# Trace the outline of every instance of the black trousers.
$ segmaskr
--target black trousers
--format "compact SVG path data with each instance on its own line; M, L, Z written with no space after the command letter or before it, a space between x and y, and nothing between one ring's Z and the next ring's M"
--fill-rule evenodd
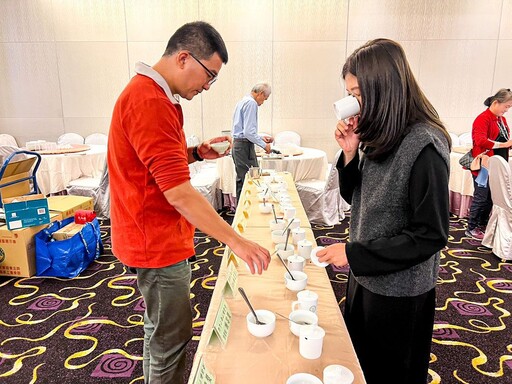
M347 290L344 318L367 383L372 384L390 383L397 384L423 384L427 383L431 344L435 307L435 288L424 294L412 297L391 297L379 295L371 292L359 284L350 272Z
M245 177L246 174L251 166L256 167L258 166L258 163L255 148L253 143L248 140L240 141L235 139L233 144L232 153L233 160L235 165L236 173L236 190L237 198L239 200L242 189Z
M471 230L477 227L483 227L485 228L489 220L490 214L492 210L493 202L492 202L490 189L488 184L484 187L480 187L475 181L476 177L474 175L473 178L474 192L468 220L468 229Z

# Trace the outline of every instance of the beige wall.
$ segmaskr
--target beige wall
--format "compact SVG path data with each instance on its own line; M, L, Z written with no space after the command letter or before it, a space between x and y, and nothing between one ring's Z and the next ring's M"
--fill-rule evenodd
M473 120L484 108L482 101L501 87L512 88L512 0L183 0L0 0L0 132L13 134L21 145L33 139L55 140L63 132L77 132L84 135L94 132L108 132L111 111L118 95L133 74L134 63L141 60L151 65L160 57L171 34L183 23L202 19L213 24L225 39L230 57L228 64L220 72L219 80L210 90L191 101L183 101L187 134L208 138L230 129L233 110L236 103L258 81L267 80L273 85L273 94L260 110L260 130L273 133L285 130L296 130L302 135L303 145L326 149L331 160L337 148L332 138L336 122L331 103L345 94L340 72L346 56L365 41L378 37L392 38L402 42L419 82L450 130L459 133L469 130Z

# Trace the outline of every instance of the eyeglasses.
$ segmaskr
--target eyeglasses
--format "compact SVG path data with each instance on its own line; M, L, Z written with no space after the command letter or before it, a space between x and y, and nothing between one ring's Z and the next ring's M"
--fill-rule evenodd
M190 56L198 63L201 65L211 78L208 82L208 85L212 85L217 79L217 75L210 70L197 58L190 52L189 51Z

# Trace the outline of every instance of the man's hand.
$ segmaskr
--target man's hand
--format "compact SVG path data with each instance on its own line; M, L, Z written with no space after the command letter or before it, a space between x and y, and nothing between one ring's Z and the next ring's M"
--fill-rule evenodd
M242 237L240 237L238 241L234 244L228 244L233 252L239 257L247 263L247 265L251 272L251 274L257 273L262 274L263 270L267 270L268 266L270 262L270 255L268 250L253 242Z
M232 138L229 136L221 136L205 141L198 146L197 151L200 157L204 159L216 159L225 156L231 150L232 146ZM210 144L224 141L229 141L230 144L228 148L224 153L220 154L216 152L216 151L212 149Z
M265 151L268 155L269 153L270 155L271 149L270 143L267 143L265 147Z
M270 143L274 142L274 138L271 136L262 136L263 141L266 143Z

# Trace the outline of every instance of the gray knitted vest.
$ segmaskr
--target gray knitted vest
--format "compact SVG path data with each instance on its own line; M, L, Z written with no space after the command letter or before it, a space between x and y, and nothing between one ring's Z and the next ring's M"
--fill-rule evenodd
M449 168L449 149L447 141L440 131L425 124L416 124L406 136L400 146L382 162L369 161L363 154L360 162L361 176L361 184L355 188L352 199L352 210L350 226L350 241L365 241L383 237L389 237L400 233L403 228L407 226L411 211L408 196L409 178L413 165L423 148L432 143ZM359 276L355 277L358 282L373 293L388 296L417 296L430 290L435 286L438 274L440 256L438 251L427 260L408 269L390 274L373 276Z

